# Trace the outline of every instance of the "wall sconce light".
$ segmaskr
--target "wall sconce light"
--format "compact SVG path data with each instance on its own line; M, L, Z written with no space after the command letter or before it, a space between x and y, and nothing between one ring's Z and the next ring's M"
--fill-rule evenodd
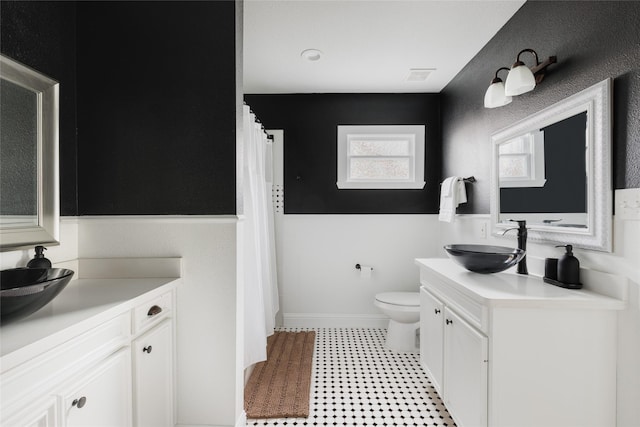
M497 76L498 72L507 68L503 67L497 70L495 76L485 94L485 108L493 108L506 105L512 101L511 97L523 94L532 90L543 80L547 67L552 64L557 62L557 56L549 56L544 62L540 63L536 52L532 49L524 49L518 53L516 60L508 74L504 85ZM529 68L520 60L520 56L526 52L534 54L536 63L533 67Z
M496 71L495 76L492 80L490 85L485 94L484 100L484 104L485 108L494 108L506 105L512 102L512 96L506 96L505 90L505 86L502 80L498 77L498 73L502 70L510 71L508 67L501 67Z

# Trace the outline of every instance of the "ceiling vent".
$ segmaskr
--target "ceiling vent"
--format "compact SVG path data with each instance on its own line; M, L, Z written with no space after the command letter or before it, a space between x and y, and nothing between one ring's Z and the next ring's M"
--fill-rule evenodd
M409 70L409 73L406 79L407 82L425 82L428 77L435 69L433 68L414 68Z

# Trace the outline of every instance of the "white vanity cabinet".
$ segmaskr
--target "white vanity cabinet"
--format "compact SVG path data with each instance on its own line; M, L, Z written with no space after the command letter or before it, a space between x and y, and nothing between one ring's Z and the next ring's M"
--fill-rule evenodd
M616 333L617 311L626 307L623 300L585 289L576 291L545 284L539 277L518 275L510 272L484 275L469 272L447 259L419 259L421 290L421 363L456 423L460 427L501 427L574 426L587 427L616 426Z
M421 289L421 318L420 322L421 344L421 364L428 374L435 388L441 395L447 408L456 414L455 420L459 425L470 426L487 426L487 361L488 341L486 336L478 331L423 287ZM446 387L442 386L446 380Z
M62 396L63 415L66 427L103 427L118 426L127 427L131 426L131 355L129 349L125 347L79 376L77 381L73 381Z
M167 427L173 425L173 378L171 374L173 370L173 330L171 321L166 320L138 338L133 342L134 363L135 425L139 427Z
M131 315L125 312L100 321L86 329L79 325L73 325L70 330L66 329L53 336L47 336L35 341L29 339L29 335L38 335L43 328L50 327L55 321L47 316L42 317L43 322L25 322L2 327L2 344L11 347L11 338L18 333L30 343L2 357L2 373L0 377L1 403L0 426L61 426L86 425L89 418L123 421L131 418L131 355L126 343L130 334ZM125 427L132 424L124 422Z
M50 308L28 318L0 328L2 351L0 382L0 426L62 427L111 426L126 427L137 426L169 427L174 425L174 349L173 345L175 290L178 282L176 278L134 279L79 279L70 285L53 302Z
M430 293L423 287L421 287L420 294L420 357L422 366L427 373L435 389L442 395L443 391L442 387L443 371L444 343L444 304Z
M173 343L174 325L173 315L174 305L174 292L166 292L144 302L136 307L133 311L133 332L134 336L132 341L133 363L133 379L134 427L169 427L174 425L174 347Z
M488 341L487 337L468 324L465 320L446 307L444 315L445 319L443 361L445 359L443 376L446 380L446 387L444 391L444 403L451 411L455 413L460 425L471 426L485 426L487 421L487 359Z
M59 422L59 410L57 400L55 397L50 397L39 404L27 406L19 413L13 414L13 416L4 420L2 425L10 426L31 427L56 427L61 425Z

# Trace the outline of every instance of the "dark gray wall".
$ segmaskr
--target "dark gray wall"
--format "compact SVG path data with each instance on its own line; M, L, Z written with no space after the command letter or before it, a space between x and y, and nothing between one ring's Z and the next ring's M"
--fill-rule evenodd
M142 1L138 2L78 2L78 66L79 214L84 215L161 214L187 214L206 215L235 213L236 88L235 73L235 4L231 1Z
M4 1L0 3L1 52L60 81L60 137L61 215L176 214L235 214L235 204L235 5L233 1L64 2Z
M60 83L59 141L60 161L60 210L62 215L77 215L77 191L76 88L76 9L75 2L1 1L0 6L0 50L3 54L47 75Z
M438 209L440 166L440 121L439 94L288 94L284 95L245 95L246 102L254 111L267 129L284 129L284 164L285 214L363 214L435 213ZM425 124L425 188L421 190L340 190L336 188L337 168L337 125L416 125Z
M492 133L607 78L614 78L614 90L613 179L615 188L635 188L640 186L640 2L632 1L528 1L514 16L442 92L443 176L458 175L474 175L479 181L468 188L469 203L460 205L458 213L489 213L491 150L490 138ZM551 66L545 79L534 91L514 98L512 104L494 109L484 109L483 96L496 70L503 66L511 66L518 52L525 48L533 48L542 57L557 55L558 63ZM523 55L529 65L533 58Z

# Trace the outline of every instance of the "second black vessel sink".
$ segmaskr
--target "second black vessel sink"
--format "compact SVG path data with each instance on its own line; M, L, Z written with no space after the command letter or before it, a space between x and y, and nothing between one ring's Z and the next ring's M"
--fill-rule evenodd
M484 274L500 272L505 270L513 266L517 263L525 256L526 252L522 249L499 246L468 244L454 244L443 246L450 258L470 271Z
M13 268L15 269L1 270L0 275L0 323L5 324L27 316L42 308L57 296L64 288L72 278L74 271L68 269L52 268Z

